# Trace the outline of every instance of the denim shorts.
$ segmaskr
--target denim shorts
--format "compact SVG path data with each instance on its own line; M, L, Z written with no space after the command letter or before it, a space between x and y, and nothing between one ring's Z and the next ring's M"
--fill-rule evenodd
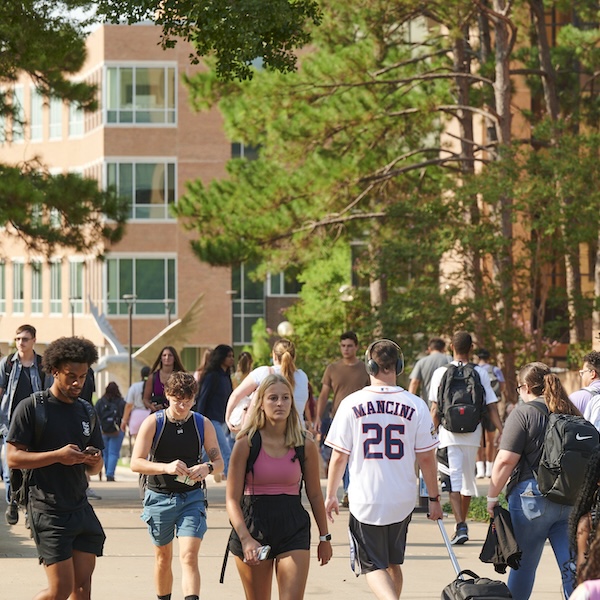
M147 489L144 496L143 505L142 520L147 524L149 532L156 546L164 546L173 541L175 535L179 537L194 537L202 539L207 530L205 502L204 492L200 489L182 493L160 493Z

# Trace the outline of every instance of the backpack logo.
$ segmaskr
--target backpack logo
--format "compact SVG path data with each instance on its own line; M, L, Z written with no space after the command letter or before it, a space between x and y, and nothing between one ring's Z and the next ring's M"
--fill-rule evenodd
M91 435L91 430L90 423L86 421L82 421L82 425L83 435L87 437L90 437Z
M577 441L581 441L589 439L592 439L593 436L581 436L578 432L576 435L576 439Z

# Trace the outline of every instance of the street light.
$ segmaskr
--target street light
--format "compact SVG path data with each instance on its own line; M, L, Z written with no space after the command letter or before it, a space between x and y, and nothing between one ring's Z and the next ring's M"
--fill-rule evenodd
M75 300L78 298L73 297L69 297L70 306L71 318L71 336L74 337L75 333Z
M171 325L171 303L175 301L173 300L168 298L164 300L164 302L167 318L167 325Z
M277 328L277 332L279 336L286 338L292 336L294 333L294 329L292 324L288 321L283 321L278 324Z
M133 310L137 297L135 294L126 294L121 297L127 303L128 309L128 318L129 332L128 336L129 354L129 388L132 384L132 322Z

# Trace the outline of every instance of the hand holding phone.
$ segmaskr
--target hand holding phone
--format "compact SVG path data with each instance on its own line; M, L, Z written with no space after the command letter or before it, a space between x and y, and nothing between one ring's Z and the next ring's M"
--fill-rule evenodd
M99 454L100 452L100 450L94 447L90 446L87 446L83 452L85 454L95 456Z
M257 559L260 561L265 560L268 556L269 553L271 549L271 545L266 545L259 547L257 550Z

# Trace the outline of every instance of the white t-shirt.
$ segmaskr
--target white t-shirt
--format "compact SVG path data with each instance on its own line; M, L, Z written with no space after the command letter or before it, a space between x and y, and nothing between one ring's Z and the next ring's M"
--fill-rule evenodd
M342 401L330 427L325 443L332 448L349 455L349 468L350 482L348 492L351 513L361 523L376 525L387 525L403 521L414 510L417 491L417 480L414 466L417 453L428 451L438 447L438 437L426 405L422 399L396 386L375 386L371 385L348 396Z
M132 384L128 391L126 398L126 404L133 404L133 408L142 409L146 408L143 402L143 392L146 381L140 381Z
M304 414L305 406L308 400L308 378L305 372L299 369L294 372L295 385L294 388L294 399L296 407L302 422L304 422ZM259 367L253 370L251 374L257 386L270 374L273 373L281 374L281 368L278 364L271 367L267 366Z
M481 424L479 424L474 432L468 433L454 433L447 430L440 424L439 431L440 449L452 445L469 446L480 446L482 430ZM499 401L491 385L488 373L485 367L476 364L475 368L480 376L481 383L484 389L486 406ZM434 373L431 381L429 397L430 403L438 401L438 388L447 369L445 366L437 369ZM450 363L458 366L459 362L454 360Z

